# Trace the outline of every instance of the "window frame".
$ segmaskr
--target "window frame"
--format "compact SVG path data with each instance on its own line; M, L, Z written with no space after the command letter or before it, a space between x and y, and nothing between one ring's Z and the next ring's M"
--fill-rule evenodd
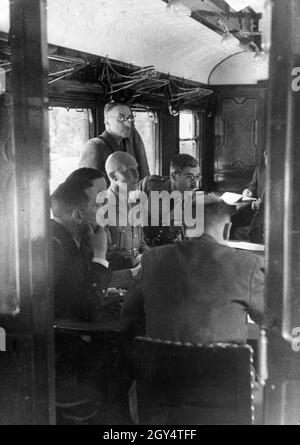
M201 117L200 113L191 109L187 109L180 110L178 120L179 118L179 153L182 153L181 148L181 143L191 141L191 145L195 144L195 150L196 156L195 156L199 163L201 163L202 157L201 128L202 128L201 121ZM186 113L192 114L193 118L193 136L190 138L181 138L180 135L180 113ZM191 155L193 156L192 152Z
M96 124L95 120L96 112L96 107L93 106L85 101L68 101L68 99L64 99L60 100L49 100L48 113L51 113L52 108L64 108L67 110L88 110L88 129L87 134L89 139L94 136ZM49 177L49 182L50 192L52 193L56 186L56 184L51 175L51 156L50 133L50 124L49 127L49 159L50 163L49 168L50 168ZM49 125L50 123L50 116L49 118Z
M131 108L134 115L139 112L144 112L151 113L154 115L153 124L153 132L154 154L154 172L150 172L151 175L156 174L154 175L159 175L160 173L160 157L161 153L160 134L160 123L159 114L160 116L159 110L153 108L145 107L146 108L132 106ZM147 157L147 159L149 166L149 161ZM146 156L147 156L147 152L146 151Z

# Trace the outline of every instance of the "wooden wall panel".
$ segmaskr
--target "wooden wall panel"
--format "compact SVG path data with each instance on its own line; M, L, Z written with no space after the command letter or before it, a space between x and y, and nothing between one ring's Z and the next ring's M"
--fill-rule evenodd
M262 155L265 145L265 90L258 87L254 87L242 88L238 86L218 88L217 94L218 98L218 109L215 118L215 182L214 187L220 191L229 191L240 192L250 182L255 167L263 161Z

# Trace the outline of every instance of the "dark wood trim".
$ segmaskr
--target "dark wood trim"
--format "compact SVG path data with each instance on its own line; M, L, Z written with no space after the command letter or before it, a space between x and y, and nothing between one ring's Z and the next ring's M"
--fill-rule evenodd
M300 221L299 207L300 203L300 153L299 149L300 131L299 123L300 115L300 93L293 90L292 82L295 78L292 74L293 67L300 67L300 6L298 0L273 0L272 42L270 60L270 87L268 137L269 156L267 172L266 203L266 249L267 257L266 294L269 311L276 321L277 333L270 332L268 336L269 344L268 355L269 377L266 393L266 424L297 424L299 420L300 362L299 353L295 347L299 346L299 333L293 334L293 328L300 327L300 303L299 299L300 289L299 273L300 265L300 235L299 231Z
M179 116L171 116L168 111L162 111L161 130L162 134L161 145L162 148L161 153L161 163L162 175L169 176L170 161L173 156L179 152Z
M215 93L217 106L215 118L216 127L214 133L214 137L215 141L214 145L215 159L209 158L212 162L217 161L215 167L215 183L213 188L221 192L228 191L240 192L250 181L255 167L260 165L264 162L263 157L263 152L265 148L266 130L265 131L266 113L266 88L261 86L251 85L226 85L216 87ZM248 119L238 111L239 106L244 107L244 114L249 110L249 114ZM236 157L236 161L232 158L227 158L227 153L230 153L231 149ZM227 110L226 120L223 113L226 108ZM228 114L231 106L232 106L232 115ZM247 153L243 161L242 153ZM235 162L240 160L241 158L242 162ZM230 131L234 133L230 135ZM230 144L234 141L234 145Z
M240 85L234 84L218 85L214 85L214 89L216 94L226 94L227 91L232 94L233 89L235 92L243 94L245 91L249 91L253 90L256 92L265 91L266 87L268 86L268 82L261 82L257 84L250 84Z
M54 82L49 85L49 97L58 97L62 96L64 97L69 95L71 96L75 94L77 95L81 94L85 96L90 97L95 99L98 96L102 96L104 93L103 87L99 84L95 83L85 82L83 83L76 80L59 80Z
M214 140L215 142L214 133L214 112L211 106L206 110L202 118L202 124L203 133L202 138L204 139L202 155L202 163L201 161L202 169L202 189L207 192L213 191L214 187L214 157L215 147Z
M17 281L18 285L18 296L20 312L13 322L19 331L18 340L16 344L18 378L19 382L19 413L14 414L19 417L19 424L55 424L54 364L53 315L53 305L51 293L51 282L49 276L50 267L48 243L49 193L48 179L49 169L48 116L47 81L48 77L46 0L16 0L10 3L12 66L13 132L16 180L16 221L18 238L16 255L18 263Z
M293 0L287 0L284 5L279 1L274 1L272 43L270 63L270 90L268 136L268 144L270 148L269 164L271 168L267 169L266 206L266 219L269 229L266 234L267 252L267 294L269 307L277 318L279 324L282 329L284 276L285 261L290 261L291 249L289 228L291 213L294 208L288 192L298 194L297 188L293 191L288 189L291 185L290 179L294 173L294 167L290 156L297 157L297 145L291 146L295 141L293 140L294 134L293 122L295 118L296 95L293 95L291 84L292 80L291 75L292 67L296 65L298 58L298 67L300 62L299 58L292 55L292 38L293 25L292 10ZM285 231L287 238L283 239ZM289 267L287 273L291 272Z

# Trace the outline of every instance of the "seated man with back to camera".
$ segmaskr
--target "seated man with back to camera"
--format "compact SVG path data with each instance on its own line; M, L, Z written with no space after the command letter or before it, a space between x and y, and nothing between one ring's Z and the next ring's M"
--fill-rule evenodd
M193 157L187 154L178 154L173 156L170 163L170 173L168 177L164 177L156 175L148 176L141 180L138 186L139 189L147 194L149 198L149 218L151 217L151 192L161 192L165 191L170 193L178 191L183 195L185 191L192 191L198 188L200 176L198 161ZM150 220L149 221L149 225L144 227L144 237L145 241L149 247L172 243L177 240L180 240L184 238L184 230L182 226L175 225L171 217L171 226L162 226L162 215L160 215L160 219L159 226L152 226ZM174 209L171 207L171 214ZM173 200L170 205L174 205Z
M118 102L108 102L104 108L104 117L105 131L100 135L87 141L84 146L79 166L94 168L104 172L105 170L105 163L109 155L117 151L123 151L132 155L137 160L140 177L144 177L149 174L149 169L144 144L142 139L134 125L134 118L129 104Z
M80 176L82 172L74 172L73 176L60 185L51 197L51 204L54 218L51 222L51 237L53 257L54 303L55 317L72 321L91 321L99 323L114 320L118 320L120 307L118 302L107 304L105 294L108 286L125 287L133 284L133 278L130 271L111 271L106 260L107 242L106 230L96 225L96 213L98 209L96 202L96 197L99 192L106 190L106 182L103 174L96 170L89 169L84 171L85 177ZM63 422L80 424L101 421L99 410L99 402L102 396L103 405L103 391L99 393L100 378L99 373L100 364L96 363L100 355L100 351L96 351L94 343L78 335L67 337L56 336L56 365L57 387L57 402L59 421Z
M169 245L159 247L145 252L142 262L142 280L141 289L129 295L122 308L121 317L124 326L133 335L137 334L172 341L199 343L228 342L245 343L247 338L247 313L257 324L262 324L265 320L264 281L264 266L261 258L249 252L231 249L227 244L230 228L230 218L226 204L214 195L206 195L204 206L204 231L202 235Z
M248 187L242 191L243 200L251 199L251 203L244 205L233 214L231 218L232 224L231 235L231 239L235 239L241 241L249 241L253 243L264 243L264 200L266 176L266 168L268 160L268 152L266 149L263 154L264 156L264 166L256 167L251 181Z
M108 157L105 164L106 173L110 181L110 185L108 189L107 194L110 206L114 208L116 219L115 224L109 226L109 237L108 257L113 269L132 268L139 264L141 255L144 249L143 232L141 224L135 226L128 220L133 204L131 196L136 189L139 177L137 161L128 153L117 151ZM125 202L126 208L121 205Z

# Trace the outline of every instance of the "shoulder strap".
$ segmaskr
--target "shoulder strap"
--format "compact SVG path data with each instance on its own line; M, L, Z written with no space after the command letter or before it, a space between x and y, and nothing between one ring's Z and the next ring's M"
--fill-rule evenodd
M103 141L104 141L104 142L110 150L112 154L114 152L113 148L107 139L101 135L96 136Z

